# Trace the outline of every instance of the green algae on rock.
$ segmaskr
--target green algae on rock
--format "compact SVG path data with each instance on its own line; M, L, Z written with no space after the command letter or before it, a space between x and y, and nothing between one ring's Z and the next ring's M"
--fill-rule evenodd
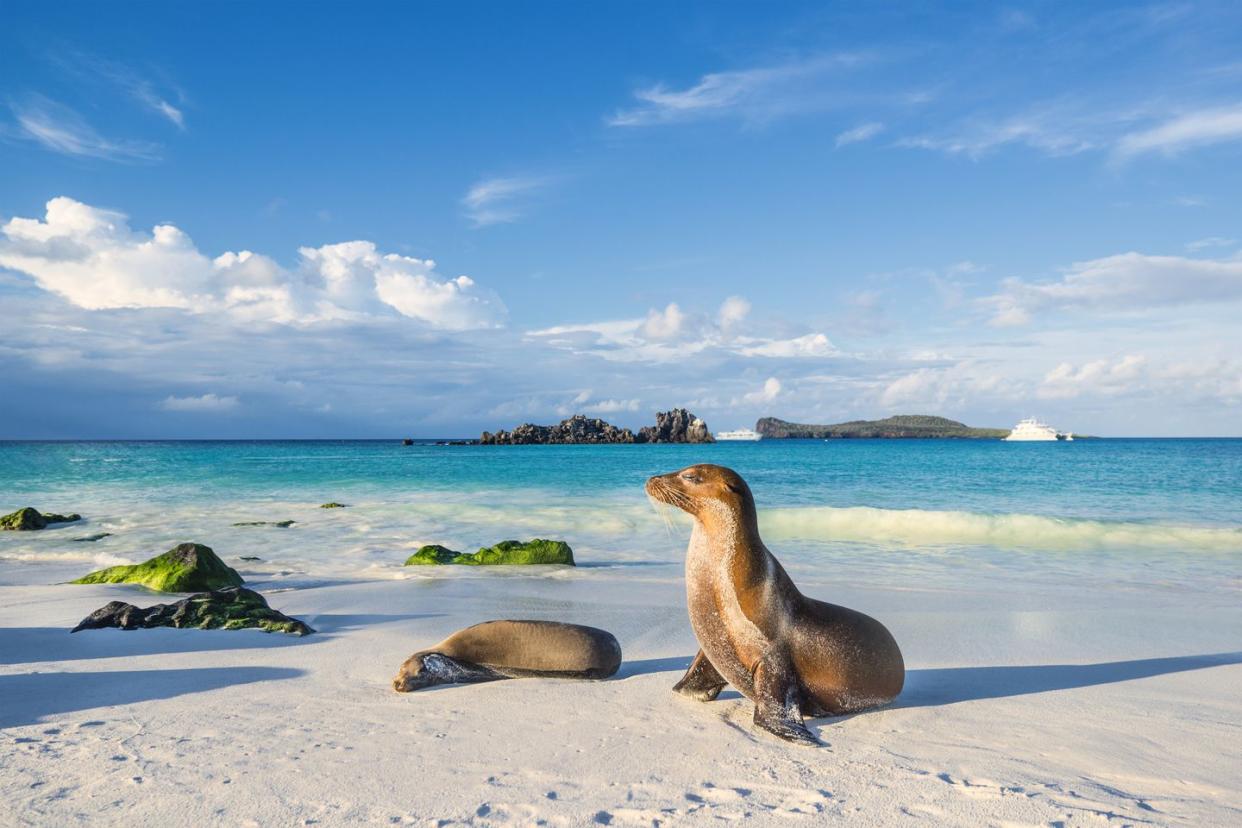
M95 572L71 582L75 584L136 583L163 592L196 592L241 586L243 579L237 572L222 562L210 547L195 543L182 543L165 553L140 564L115 566Z
M291 520L283 520L279 521L258 521L236 522L231 525L237 527L262 526L272 526L282 528L287 528L293 525L297 521Z
M566 542L541 539L534 539L527 542L512 540L502 541L490 547L484 547L473 553L460 553L437 544L423 546L407 559L404 565L440 565L447 564L470 565L575 565L571 548Z
M79 521L81 516L75 513L67 515L63 515L52 513L41 513L32 507L25 507L0 518L0 529L7 530L26 531L43 529L53 523L63 523Z
M242 587L229 587L223 589L199 593L171 604L158 604L144 609L121 601L112 601L81 621L71 632L112 627L128 630L165 626L179 628L216 629L232 630L252 628L301 636L316 632L302 621L287 616L269 607L265 599L258 593Z
M319 508L325 509L346 508L348 504L344 504L333 501L327 503L321 504Z

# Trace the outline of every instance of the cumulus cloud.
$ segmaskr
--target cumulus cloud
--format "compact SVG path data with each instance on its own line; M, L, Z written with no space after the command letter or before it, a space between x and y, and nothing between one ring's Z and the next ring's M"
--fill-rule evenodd
M1082 309L1108 311L1146 309L1207 302L1242 300L1242 257L1220 260L1148 255L1130 252L1073 264L1059 281L1035 283L1015 278L1005 280L999 293L982 301L993 310L992 324L1000 326L1024 324L1037 312L1052 309Z
M868 122L837 134L834 147L839 148L852 144L866 141L884 131L884 124L877 122Z
M812 108L821 103L813 91L819 82L830 73L855 66L865 60L864 56L850 53L819 56L772 66L705 74L695 84L678 90L661 83L633 92L638 105L618 111L606 121L613 127L639 127L719 117L734 116L749 120L763 120Z
M762 388L746 394L742 399L743 403L753 404L773 401L779 396L782 390L782 385L778 378L773 377L769 377L765 382Z
M677 303L670 303L662 309L651 309L644 318L556 326L528 332L526 337L575 352L594 354L611 361L665 363L685 360L689 355L711 351L738 356L801 359L836 355L838 351L823 333L816 333L790 338L754 336L739 329L751 309L748 300L735 296L724 300L714 319L705 314L685 312Z
M1077 397L1085 393L1117 394L1131 390L1146 372L1147 360L1143 355L1129 354L1115 360L1106 359L1092 360L1078 367L1064 361L1048 372L1037 392L1039 397L1045 399L1061 399Z
M159 160L160 146L148 142L107 138L101 134L75 110L41 95L30 95L19 101L11 102L10 106L17 123L19 136L33 141L51 151L70 156L89 157L125 162L149 162Z
M219 396L214 393L207 393L200 396L177 397L171 395L162 400L158 406L161 410L176 412L221 412L235 409L239 404L239 399L235 396Z
M64 196L48 201L44 219L14 217L0 228L0 265L30 275L41 288L58 294L77 306L93 310L123 308L176 308L195 313L225 312L258 322L303 323L399 314L448 331L495 327L502 324L506 310L496 295L465 276L445 280L435 273L435 261L381 253L371 241L360 241L301 248L299 266L288 271L271 258L249 251L227 252L212 259L200 252L187 234L171 224L158 225L148 234L131 230L123 213L93 207Z
M547 185L547 180L543 178L522 176L485 179L474 184L462 199L462 206L465 214L475 227L485 227L491 225L516 221L522 215L526 197Z

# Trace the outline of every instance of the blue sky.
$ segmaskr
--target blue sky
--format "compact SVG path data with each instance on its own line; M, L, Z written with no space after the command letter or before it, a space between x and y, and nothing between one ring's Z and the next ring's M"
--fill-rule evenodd
M8 1L0 13L0 367L8 381L0 406L0 438L455 436L583 412L635 427L661 409L686 404L716 428L750 425L762 414L813 422L927 412L998 427L1034 413L1063 428L1108 435L1239 435L1242 418L1242 9L1233 3L1085 4L764 4L47 4Z

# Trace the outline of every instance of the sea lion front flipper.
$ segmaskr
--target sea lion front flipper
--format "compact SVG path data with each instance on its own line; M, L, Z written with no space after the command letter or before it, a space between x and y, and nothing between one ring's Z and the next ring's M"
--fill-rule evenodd
M705 702L713 701L727 684L725 680L700 650L685 674L673 687L674 691L691 698Z
M788 659L769 652L756 666L753 672L755 709L754 725L789 742L811 746L820 746L824 744L804 725L800 705L800 690L796 673Z

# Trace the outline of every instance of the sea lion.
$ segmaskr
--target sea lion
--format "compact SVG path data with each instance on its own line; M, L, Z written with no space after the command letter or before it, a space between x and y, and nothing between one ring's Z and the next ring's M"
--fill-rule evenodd
M839 715L885 704L899 695L904 683L904 661L894 638L882 624L864 614L803 596L759 536L755 503L749 487L736 472L720 466L703 464L648 479L645 491L656 500L679 508L695 517L685 565L689 616L701 649L674 691L704 701L714 700L725 685L730 684L755 703L754 724L790 742L814 745L821 743L804 725L802 716Z
M615 674L621 662L621 648L615 637L606 631L590 627L558 622L513 620L497 620L480 623L454 633L435 646L415 653L404 662L392 685L399 692L408 692L435 685L482 682L508 678L539 677L602 679Z

